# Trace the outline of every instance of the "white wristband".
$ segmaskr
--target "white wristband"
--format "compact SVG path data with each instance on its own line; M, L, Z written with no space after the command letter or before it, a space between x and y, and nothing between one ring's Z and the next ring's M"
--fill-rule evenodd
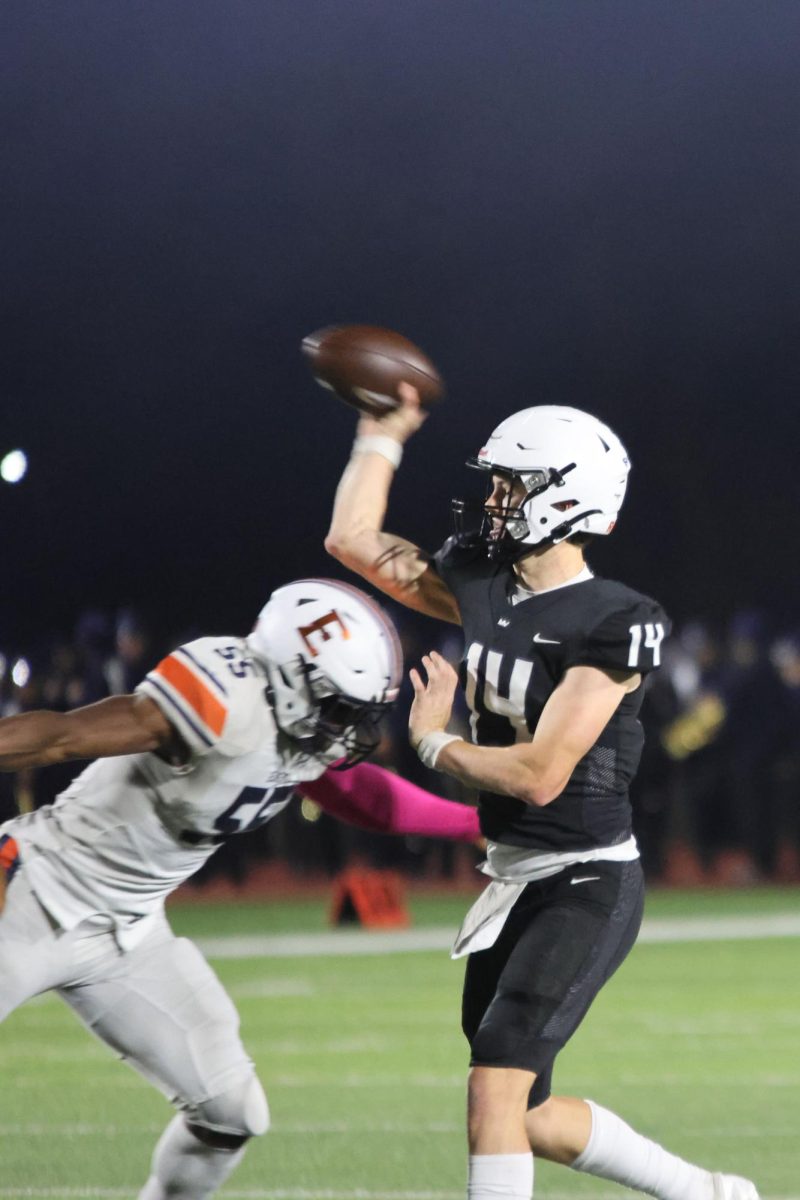
M463 741L462 737L442 731L435 731L424 735L420 740L416 749L418 756L423 764L431 769L435 769L439 754L444 747L454 741L458 740Z
M379 454L389 461L395 469L399 468L403 453L402 444L387 436L381 435L363 435L356 438L353 447L352 454L373 452Z

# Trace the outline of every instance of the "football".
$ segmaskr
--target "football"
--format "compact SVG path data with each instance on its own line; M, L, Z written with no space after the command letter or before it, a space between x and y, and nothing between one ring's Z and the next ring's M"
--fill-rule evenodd
M399 405L397 387L402 381L412 385L418 390L422 405L428 407L440 400L444 392L443 380L433 363L417 346L397 332L381 327L362 325L338 325L324 328L307 336L301 345L317 382L360 411L379 416Z

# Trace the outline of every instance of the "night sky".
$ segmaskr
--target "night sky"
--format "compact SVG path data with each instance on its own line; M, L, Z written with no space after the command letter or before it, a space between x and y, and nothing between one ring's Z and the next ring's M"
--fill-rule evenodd
M798 622L800 300L800 3L643 0L300 0L5 0L0 9L4 324L0 453L21 445L30 456L29 476L17 487L0 484L0 645L20 644L44 629L69 628L89 605L139 604L164 627L244 632L273 586L302 574L343 574L321 548L335 483L349 451L354 415L313 383L298 349L303 335L325 324L353 321L389 325L422 344L448 380L449 396L408 449L386 526L434 550L450 530L449 499L477 486L463 463L504 415L534 403L566 403L590 409L612 425L629 448L635 467L618 531L592 555L596 567L660 598L680 622L702 614L722 621L742 606L763 606L784 626Z

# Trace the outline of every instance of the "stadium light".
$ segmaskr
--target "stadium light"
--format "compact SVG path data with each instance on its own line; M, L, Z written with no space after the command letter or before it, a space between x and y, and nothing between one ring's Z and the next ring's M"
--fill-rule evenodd
M27 457L23 451L18 448L7 453L0 461L0 477L5 483L14 484L22 480L27 471L28 463Z
M31 673L29 662L24 658L20 657L14 662L11 672L11 677L13 682L18 688L22 688L28 683Z

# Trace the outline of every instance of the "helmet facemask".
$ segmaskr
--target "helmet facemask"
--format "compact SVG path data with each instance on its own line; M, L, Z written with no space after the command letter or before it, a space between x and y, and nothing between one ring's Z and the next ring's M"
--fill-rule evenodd
M360 762L376 750L381 738L380 723L393 707L393 699L367 701L340 693L325 675L298 655L294 661L277 664L265 663L270 681L270 696L276 723L283 734L297 744L299 749L308 754L337 764L335 769L346 769Z
M312 704L316 710L312 719L314 727L312 736L317 754L323 754L337 762L335 769L346 769L360 762L376 750L381 740L380 723L392 708L393 701L389 699L369 701L346 695L338 691L327 677L315 667L304 663L303 667Z
M452 506L457 533L467 533L463 517L471 515L479 517L478 537L486 544L489 558L494 561L515 561L538 548L543 548L569 536L573 524L587 516L585 512L565 520L551 530L550 535L531 545L530 501L554 488L564 488L567 474L576 466L571 462L561 469L552 468L520 471L498 465L484 463L472 457L465 464L486 474L507 476L512 483L519 481L524 489L524 494L518 505L488 503L495 488L493 478L489 479L484 503L453 499ZM557 511L565 511L576 502L552 500L552 507Z
M381 739L381 722L391 709L392 702L367 702L334 693L320 699L317 735L327 739L327 749L340 749L342 761L334 769L346 769L364 760L377 749Z

